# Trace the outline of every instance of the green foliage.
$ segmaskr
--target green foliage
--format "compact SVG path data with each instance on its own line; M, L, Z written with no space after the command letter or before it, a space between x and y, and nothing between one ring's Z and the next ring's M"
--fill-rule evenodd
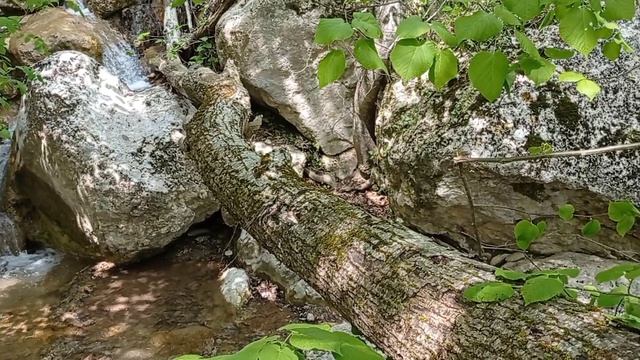
M557 70L555 60L572 58L577 52L588 56L600 45L604 55L612 61L618 59L622 51L633 51L623 38L616 22L631 19L635 16L636 4L635 0L580 1L576 0L495 0L491 11L485 6L480 6L471 1L457 1L444 4L442 11L453 25L451 29L437 21L428 22L418 16L409 16L398 25L394 46L390 53L390 60L395 71L403 80L409 80L427 73L437 90L442 90L448 82L457 76L459 69L457 56L458 50L471 53L468 74L471 83L488 101L496 101L504 91L510 89L517 74L525 75L538 86L552 79ZM361 38L380 39L383 35L379 23L371 12L355 12L350 24L341 18L321 19L315 34L315 43L325 46L347 46L357 33L353 55L365 69L386 71L385 60L380 57L375 46ZM556 48L547 48L541 53L536 43L526 36L526 29L533 27L543 28L553 24L558 25L560 37L572 49ZM602 90L594 80L583 77L574 81L577 91L591 100L595 99ZM496 41L498 37L513 35L517 38L521 50L512 56L513 52L500 48L504 42ZM492 51L480 50L478 43L493 41ZM630 220L628 218L621 226L623 231ZM566 81L562 75L559 81ZM343 73L340 68L336 73Z
M592 219L587 223L586 223L582 229L582 234L587 237L592 237L598 234L601 230L601 222L596 219Z
M279 336L266 337L249 344L235 354L216 356L207 358L196 355L187 355L179 356L174 360L299 360L305 358L304 351L313 350L331 352L336 360L384 360L383 356L357 337L351 334L339 331L333 331L329 325L325 324L318 325L310 324L290 324L279 330L289 332L289 336L283 338Z
M482 42L486 41L498 35L503 30L503 23L497 16L483 11L479 11L469 16L465 16L458 18L455 22L455 32L459 39L465 40L467 39Z
M343 50L336 49L330 52L320 61L317 74L320 88L323 88L329 84L337 80L342 76L346 69L346 56Z
M521 290L522 295L526 305L534 303L547 301L558 296L564 292L564 283L557 278L552 277L538 276L539 277L534 277L527 280Z
M516 224L514 228L514 232L516 243L519 248L523 250L527 250L530 246L532 242L540 238L544 234L547 225L546 222L542 221L537 224L532 223L530 220L521 220Z
M575 207L573 205L569 204L565 204L559 207L558 214L560 218L566 221L573 219L575 211Z
M611 220L617 223L616 229L619 235L624 237L633 227L635 223L636 218L640 216L640 211L634 204L629 201L616 201L610 203L608 209L608 215Z
M532 155L541 155L553 153L553 149L554 150L552 145L546 142L544 142L539 146L529 147L528 152Z
M380 57L377 50L373 39L363 37L358 40L355 45L354 50L354 55L357 61L365 68L371 70L382 70L387 72L387 68L383 61Z
M433 43L422 40L412 39L404 39L399 41L393 50L390 55L391 62L395 71L405 80L413 79L425 73L433 65L436 49Z
M17 16L0 16L0 106L5 107L9 106L9 98L14 96L15 93L24 94L27 90L27 81L39 80L39 76L31 67L23 66L14 66L7 55L8 49L8 42L9 37L14 35L20 28L21 17ZM31 34L24 34L24 41L32 43L37 52L47 55L50 51L45 42L38 36ZM30 11L35 11L41 8L55 4L57 4L57 1L49 0L26 0L20 4ZM0 138L6 139L10 136L9 132L6 128L1 130Z
M463 295L465 299L476 302L495 302L505 300L511 298L515 293L515 291L511 285L501 282L484 282L471 286L464 291Z
M591 80L586 78L583 74L570 71L560 73L559 77L559 81L564 82L576 83L576 89L581 93L588 97L591 101L600 93L601 89L599 85L595 82Z

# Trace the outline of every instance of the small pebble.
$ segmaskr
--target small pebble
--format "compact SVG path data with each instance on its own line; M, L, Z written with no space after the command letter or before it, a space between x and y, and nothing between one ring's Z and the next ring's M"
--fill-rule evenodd
M228 250L224 252L224 255L228 257L231 257L233 255L233 251L232 250Z
M309 322L314 322L316 319L315 315L312 313L308 313L306 317L306 320Z

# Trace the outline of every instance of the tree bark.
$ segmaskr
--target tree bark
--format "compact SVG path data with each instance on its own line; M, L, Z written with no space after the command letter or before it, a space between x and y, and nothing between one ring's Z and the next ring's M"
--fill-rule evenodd
M394 359L637 359L640 354L640 335L611 325L603 313L563 300L525 307L520 299L494 304L477 305L462 301L462 290L474 282L492 279L493 268L471 259L399 224L377 218L322 189L312 186L298 177L289 165L288 154L277 151L264 156L257 155L242 137L243 129L250 116L249 95L243 87L233 64L229 62L223 74L216 74L206 68L191 72L180 64L156 58L153 62L172 84L200 106L196 115L186 126L188 152L199 165L200 172L225 209L267 249L308 282L337 310Z

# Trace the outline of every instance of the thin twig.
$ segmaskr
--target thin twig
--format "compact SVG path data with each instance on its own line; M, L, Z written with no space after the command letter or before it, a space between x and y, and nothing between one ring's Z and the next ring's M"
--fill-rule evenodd
M640 143L632 143L630 144L617 145L599 148L569 151L527 156L502 157L488 158L480 158L460 156L454 158L454 162L457 164L474 162L495 163L501 163L501 164L514 162L527 161L555 158L572 157L581 157L601 154L606 153L640 149Z
M484 253L482 242L479 229L477 225L476 213L475 209L472 195L466 178L464 172L463 164L458 164L459 171L463 184L468 201L469 206L471 211L472 223L473 229L474 227L475 239L478 245L479 255L482 257Z

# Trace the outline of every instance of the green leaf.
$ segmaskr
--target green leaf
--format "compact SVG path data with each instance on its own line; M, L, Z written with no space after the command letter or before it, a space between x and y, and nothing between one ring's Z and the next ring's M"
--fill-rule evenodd
M542 65L538 67L531 69L526 73L527 77L531 80L537 85L541 85L545 83L551 79L555 73L556 65L549 61L539 57L538 62Z
M353 16L352 24L353 28L360 31L366 36L373 39L378 39L382 38L383 34L378 21L372 13L366 12L355 12Z
M561 206L560 205L558 212L559 217L564 220L567 221L573 219L575 211L575 207L573 205L569 204L565 204Z
M365 68L371 70L383 70L386 72L388 72L387 68L380 56L375 46L374 40L369 38L361 38L355 43L354 50L354 55L357 61Z
M509 70L509 61L505 54L501 52L488 52L484 51L476 54L470 62L469 71L469 77L472 84L486 99L492 102L499 98Z
M633 20L635 13L635 0L605 0L605 7L602 16L608 20L612 21L617 20Z
M610 60L613 61L617 60L620 55L622 47L622 45L616 41L614 40L610 40L612 41L609 41L604 45L602 50L604 55Z
M457 36L452 33L440 22L435 21L430 24L432 28L436 33L449 47L453 48L457 47L460 41Z
M433 43L414 39L403 39L398 42L390 54L390 60L395 71L401 76L403 80L409 80L420 76L428 71L431 67L434 60L436 49Z
M333 352L340 352L341 341L337 339L333 332L317 328L308 328L304 329L298 329L293 333L291 335L289 339L289 343L296 348L304 351L313 350L317 350Z
M596 235L600 232L601 228L601 223L596 219L592 219L587 224L586 223L582 229L582 234L587 237L592 237Z
M396 33L399 40L404 39L413 38L417 38L427 33L430 29L428 24L422 20L421 16L411 16L401 21L397 28Z
M564 284L560 279L541 276L539 277L535 277L527 280L521 290L526 306L533 303L547 301L563 293L564 288Z
M435 61L431 71L430 77L437 90L441 90L445 86L453 79L457 76L459 68L458 60L454 53L449 49L445 49L443 50L438 50L435 57Z
M626 271L625 276L629 281L632 281L640 277L640 264L635 270Z
M12 136L11 132L6 128L2 128L4 129L0 130L0 139L6 140L10 140Z
M617 233L622 237L623 237L632 229L634 225L636 220L635 216L626 215L617 223L616 228Z
M571 71L567 71L562 73L559 75L559 81L564 82L578 82L582 80L587 79L586 78L583 74Z
M621 304L622 300L625 298L625 294L627 291L627 286L621 286L615 288L608 293L600 293L596 301L596 305L600 307L607 308L612 308L616 307Z
M480 42L488 40L496 36L502 31L503 25L501 20L495 16L484 11L479 11L469 16L458 17L455 22L455 32L459 39L468 39Z
M498 277L508 280L513 281L521 280L525 280L530 276L522 272L509 270L501 268L497 268L495 271L495 276Z
M640 265L631 263L624 263L626 264L621 264L600 272L595 276L596 281L600 284L601 283L610 281L614 281L618 279L626 274L626 272L634 271L640 268Z
M536 58L540 57L540 55L537 48L530 38L529 38L523 33L519 31L516 31L516 37L518 40L523 50L524 51L533 57Z
M574 56L575 54L576 53L572 50L565 49L559 48L545 48L544 52L547 57L554 59L568 59Z
M593 10L598 12L602 10L602 7L601 0L589 0L591 6Z
M323 88L342 77L346 69L346 56L343 50L332 50L321 60L318 66L317 76L319 81L320 88Z
M268 343L262 349L259 354L258 360L298 360L298 358L294 351L288 347L280 344Z
M546 230L548 225L547 224L545 221L541 221L537 223L536 226L538 228L539 232L539 237L543 235L544 234Z
M598 36L593 26L596 22L596 19L593 13L587 9L576 7L568 10L560 19L560 35L563 40L572 47L577 50L585 56L591 53L596 46L598 41Z
M369 347L367 346L359 346L352 344L344 344L340 347L341 353L332 354L336 360L384 360L384 357Z
M575 278L578 277L581 271L579 268L564 268L560 269L555 269L555 270L558 274L565 275L571 278Z
M331 325L329 324L319 324L299 323L292 323L279 328L279 330L295 331L301 329L317 328L320 329L330 331L331 329Z
M463 296L467 300L475 302L496 302L505 300L511 298L515 292L511 285L501 282L484 282L471 286L464 291Z
M540 1L538 0L503 0L503 2L507 9L508 9L520 17L523 21L528 21L534 18L540 14L541 10Z
M330 18L328 19L321 19L317 27L314 39L315 43L323 45L328 45L335 41L349 39L353 34L353 28L341 18Z
M633 302L628 300L625 304L625 312L629 315L636 317L638 317L640 321L640 303ZM626 298L629 299L631 298Z
M510 11L508 9L501 5L497 5L494 9L494 13L504 24L509 25L516 26L520 26L521 24L520 20Z
M529 220L522 220L518 222L514 228L514 233L516 240L517 246L522 250L527 250L532 242L540 237L540 229Z
M640 216L640 212L634 204L629 201L615 201L609 203L608 210L608 215L611 220L617 222L621 221L624 217L629 216Z

